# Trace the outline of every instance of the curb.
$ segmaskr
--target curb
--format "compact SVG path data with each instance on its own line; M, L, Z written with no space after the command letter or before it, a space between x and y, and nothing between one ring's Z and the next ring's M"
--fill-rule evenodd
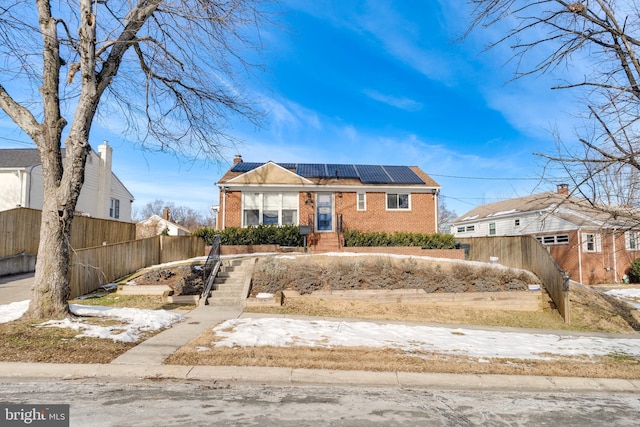
M482 375L460 374L394 372L347 371L258 367L164 365L154 366L99 364L59 364L12 362L0 362L0 379L49 380L73 380L96 379L108 381L131 380L175 380L213 382L217 384L300 386L381 387L448 390L496 390L522 392L582 392L603 391L623 393L638 393L640 389L640 380L596 378L520 376L516 375Z

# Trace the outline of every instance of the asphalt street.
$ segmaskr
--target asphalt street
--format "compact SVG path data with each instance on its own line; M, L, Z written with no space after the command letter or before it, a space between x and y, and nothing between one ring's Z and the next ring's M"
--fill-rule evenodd
M640 400L637 393L583 392L530 392L507 390L440 390L436 389L345 386L273 386L266 384L235 384L213 381L135 380L106 382L88 379L56 381L2 379L0 383L0 399L4 402L40 404L70 404L70 426L77 426L282 426L483 426L635 426L640 409Z

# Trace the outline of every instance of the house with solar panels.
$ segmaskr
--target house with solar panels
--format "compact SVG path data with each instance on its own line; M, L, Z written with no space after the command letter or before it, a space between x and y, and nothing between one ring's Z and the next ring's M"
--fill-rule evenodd
M437 209L440 186L417 166L397 166L342 164L277 163L273 162L245 162L238 154L232 166L216 184L220 190L220 204L218 208L217 229L221 230L231 227L245 227L259 225L283 225L288 224L308 226L311 234L309 240L311 246L320 251L338 250L342 244L342 231L347 230L356 230L364 232L408 232L437 233Z

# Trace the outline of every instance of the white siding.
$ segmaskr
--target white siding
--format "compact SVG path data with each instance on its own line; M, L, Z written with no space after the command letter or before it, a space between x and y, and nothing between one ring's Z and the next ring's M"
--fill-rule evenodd
M21 204L20 192L21 186L21 182L19 176L21 172L14 170L2 170L0 173L0 210L6 210L16 208L16 206Z
M574 229L577 227L566 220L550 215L541 215L537 213L526 213L521 216L512 216L508 218L501 218L498 216L486 218L475 221L467 221L463 223L457 223L452 226L452 234L456 237L460 238L471 237L483 237L490 236L490 223L495 223L496 227L496 231L495 236L533 235L544 232L560 232ZM459 232L458 227L465 227L466 231L469 226L473 226L474 230L470 231ZM520 226L515 226L515 220L519 220Z

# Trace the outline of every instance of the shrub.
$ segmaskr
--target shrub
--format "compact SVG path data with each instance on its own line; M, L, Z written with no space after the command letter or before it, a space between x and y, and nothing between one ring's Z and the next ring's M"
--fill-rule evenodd
M640 258L636 258L638 259L633 260L629 269L629 277L631 282L634 283L640 283Z
M453 249L455 246L455 239L453 235L436 233L432 234L422 233L417 233L397 232L390 234L383 232L362 232L355 230L347 230L344 232L345 246L352 247L396 246L416 246L425 249Z
M233 227L228 228L222 231L217 231L211 228L202 228L195 231L191 234L205 238L206 245L211 245L216 234L220 234L221 245L249 245L272 244L283 246L303 246L303 237L299 233L299 226L291 225L280 226L270 225L259 225L257 226L250 226L245 228Z

